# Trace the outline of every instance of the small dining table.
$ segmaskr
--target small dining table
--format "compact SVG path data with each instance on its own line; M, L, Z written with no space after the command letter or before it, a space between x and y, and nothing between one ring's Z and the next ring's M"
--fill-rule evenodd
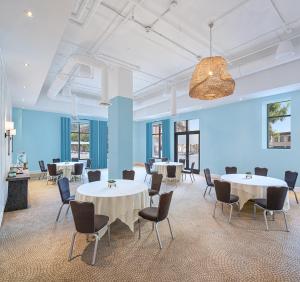
M129 227L132 232L134 232L134 224L138 217L138 212L142 209L149 206L150 200L149 198L148 187L145 183L134 180L115 179L115 187L108 188L108 181L97 181L80 185L77 189L75 196L75 200L94 203L95 214L101 215L105 215L109 217L109 225L117 219L119 219Z
M72 171L74 171L74 165L78 163L83 163L83 164L85 168L85 161L81 161L75 162L69 161L71 162L61 162L55 163L57 167L57 170L61 170L63 173L63 177L65 177L69 179L70 180L72 175Z
M176 180L179 181L181 180L181 176L183 167L183 164L179 162L156 162L154 163L153 164L153 169L158 172L158 173L163 175L163 179L164 181L167 176L167 166L176 166Z
M280 179L273 178L269 177L256 175L252 175L251 178L247 178L245 174L227 174L221 176L221 180L226 181L231 183L231 193L235 195L239 196L240 204L240 209L242 209L244 205L247 201L251 199L266 198L267 188L271 186L280 187L288 187L286 182ZM288 193L284 203L284 210L288 210L290 207Z

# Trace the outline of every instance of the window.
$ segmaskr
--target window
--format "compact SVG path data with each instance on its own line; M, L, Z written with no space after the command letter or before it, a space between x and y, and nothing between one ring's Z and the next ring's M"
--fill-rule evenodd
M272 103L267 105L267 138L268 142L267 147L271 149L291 149L291 101L284 101L280 102Z
M155 158L161 158L162 156L162 124L160 123L156 123L152 125L152 157Z
M90 148L89 143L89 132L90 128L89 127L89 123L74 122L72 123L71 136L71 158L78 158L84 160L89 158L89 152Z

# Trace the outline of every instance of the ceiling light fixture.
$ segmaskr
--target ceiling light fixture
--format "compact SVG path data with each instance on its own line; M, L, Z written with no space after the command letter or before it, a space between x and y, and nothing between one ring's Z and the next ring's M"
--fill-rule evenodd
M26 86L24 84L23 88L26 89Z
M30 65L27 63L25 63L24 66L27 67Z
M26 16L30 18L34 17L33 16L33 14L31 10L26 10L25 13Z
M220 98L231 95L235 88L235 82L232 78L227 69L227 62L223 57L219 56L212 56L212 34L213 22L209 23L210 33L210 56L202 59L196 66L190 82L189 95L190 97L199 99L204 100L210 100Z

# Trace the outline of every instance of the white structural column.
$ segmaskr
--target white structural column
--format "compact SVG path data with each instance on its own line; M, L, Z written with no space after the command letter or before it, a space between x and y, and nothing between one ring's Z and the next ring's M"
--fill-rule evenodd
M111 104L108 110L108 174L110 179L122 178L122 171L125 169L132 169L133 165L133 86L132 71L123 68L111 67L108 70L108 95Z

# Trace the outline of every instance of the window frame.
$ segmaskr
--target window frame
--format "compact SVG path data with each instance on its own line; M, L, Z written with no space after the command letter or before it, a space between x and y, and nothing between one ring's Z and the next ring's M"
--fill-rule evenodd
M152 157L152 158L157 159L161 159L162 157L162 148L163 150L162 145L162 123L160 122L156 122L152 124L152 155L151 153ZM153 143L154 137L154 136L158 136L159 143L157 144L159 144L158 157L154 156L153 155L154 149L153 151L154 145L154 141ZM153 130L154 126L158 126L159 128L159 132L157 133L153 133Z
M270 147L269 144L269 120L273 118L281 118L290 117L291 120L291 108L290 110L290 114L284 115L273 116L269 116L269 105L273 105L271 104L290 102L291 104L291 99L287 99L289 100L283 100L271 102L266 104L266 120L267 138L267 149L291 149L291 126L290 129L290 146L288 147L280 146L274 147Z
M72 122L71 127L71 136L72 134L73 133L78 134L78 150L77 154L78 160L86 160L90 158L83 159L84 158L80 158L81 154L81 134L89 136L89 142L88 140L89 149L88 154L89 152L89 158L90 156L90 126L89 122L85 122L77 121L76 122ZM81 131L80 126L83 125L83 124L88 126L88 133L81 133ZM78 126L78 131L73 131L72 129L73 124L77 124ZM72 136L71 138L71 155L72 153ZM71 157L72 159L72 156Z

